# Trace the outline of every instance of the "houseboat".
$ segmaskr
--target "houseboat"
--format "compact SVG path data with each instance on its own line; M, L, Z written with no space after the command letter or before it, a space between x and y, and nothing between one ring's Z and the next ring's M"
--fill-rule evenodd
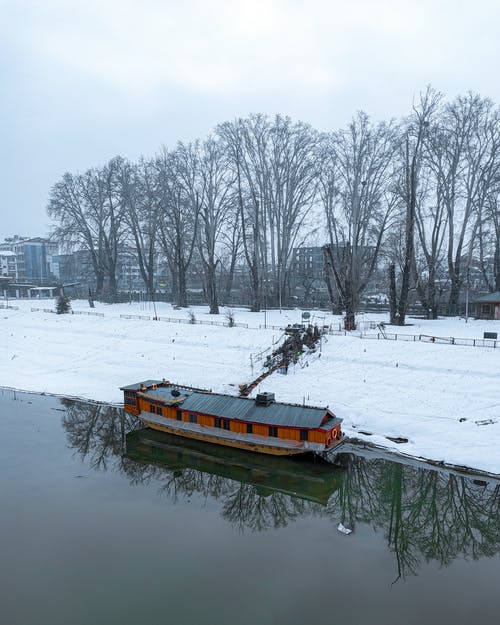
M120 388L124 393L124 407L126 411L135 415L147 426L153 429L189 438L251 451L275 455L293 455L307 453L324 454L344 443L341 429L341 421L329 409L298 404L276 403L273 393L259 393L254 399L214 393L210 391L171 383L166 380L148 380Z
M171 472L175 478L186 478L185 471L197 471L196 485L210 484L216 492L220 491L220 481L212 481L211 477L217 477L223 480L234 480L254 487L259 496L266 497L276 492L326 505L332 493L342 485L343 473L340 469L332 471L332 465L325 461L309 461L306 456L298 456L292 459L277 456L250 454L245 451L179 437L148 428L127 432L125 457L145 466L155 466ZM137 468L133 470L134 477L137 477ZM194 483L188 479L190 489Z

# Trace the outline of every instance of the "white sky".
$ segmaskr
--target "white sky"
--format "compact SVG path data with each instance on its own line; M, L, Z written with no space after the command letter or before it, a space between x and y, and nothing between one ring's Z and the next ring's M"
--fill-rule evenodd
M408 114L413 97L429 83L451 98L470 89L500 102L500 87L498 79L500 16L500 0L251 0L0 0L0 239L13 234L46 235L48 224L45 209L49 189L65 171L82 171L119 154L135 159L142 154L150 156L162 145L206 136L218 122L255 112L287 114L325 131L345 125L356 110L363 109L378 120Z

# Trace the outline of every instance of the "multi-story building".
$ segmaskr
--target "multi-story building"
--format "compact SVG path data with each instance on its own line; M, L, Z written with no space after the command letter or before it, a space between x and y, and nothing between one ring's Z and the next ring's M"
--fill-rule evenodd
M16 279L16 255L13 251L7 250L0 250L0 276Z
M294 248L290 274L291 292L297 299L298 304L316 306L328 306L329 297L326 282L324 255L324 246L310 246ZM364 297L368 303L371 297L377 299L385 288L379 272L376 268L365 290ZM336 262L341 266L345 248L343 244L332 245L332 255ZM361 246L358 251L368 260L372 258L375 251L374 246ZM331 281L332 289L335 295L339 297L334 280Z
M21 283L30 283L42 286L59 281L58 249L58 244L44 238L29 238L16 235L14 237L5 239L0 245L0 252L9 252L14 255L14 259L10 258L12 278Z

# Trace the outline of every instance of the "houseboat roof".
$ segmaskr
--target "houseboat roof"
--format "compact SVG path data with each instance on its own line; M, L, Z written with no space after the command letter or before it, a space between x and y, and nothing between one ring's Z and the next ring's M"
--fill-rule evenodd
M323 426L329 428L336 424L341 422L328 408L314 407L304 405L273 402L266 405L260 405L254 399L214 393L171 384L160 381L148 380L144 382L122 387L121 390L140 391L143 396L173 406L180 406L182 410L195 412L222 418L235 419L240 421L270 425L294 427L313 429Z

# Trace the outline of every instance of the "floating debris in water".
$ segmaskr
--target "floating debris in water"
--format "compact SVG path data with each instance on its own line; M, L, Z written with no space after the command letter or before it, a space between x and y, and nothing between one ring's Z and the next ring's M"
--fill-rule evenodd
M352 531L352 530L346 527L341 523L339 523L338 528L337 526L338 531L346 535L349 535Z

